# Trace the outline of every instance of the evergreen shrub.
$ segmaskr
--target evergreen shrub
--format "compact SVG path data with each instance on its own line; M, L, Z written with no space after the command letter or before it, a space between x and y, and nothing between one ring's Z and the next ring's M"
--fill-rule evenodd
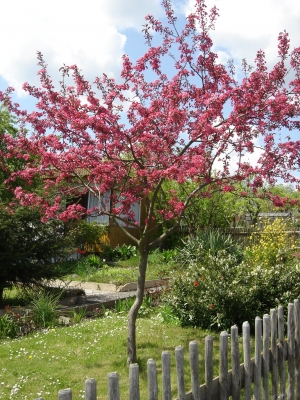
M268 223L264 229L266 233L261 235L261 240L247 249L245 257L241 262L240 253L224 249L213 252L206 245L197 239L196 252L174 277L170 285L171 289L166 298L167 303L176 317L180 320L181 325L190 325L205 328L228 329L235 324L240 327L244 321L248 321L253 327L255 318L269 312L271 308L275 308L280 304L285 307L300 296L300 265L297 252L293 248L288 249L284 240L280 241L282 232L277 235L272 233ZM276 223L273 229L282 230L284 226ZM266 248L266 238L268 238L268 248ZM189 243L189 249L193 245ZM252 257L258 255L256 259Z

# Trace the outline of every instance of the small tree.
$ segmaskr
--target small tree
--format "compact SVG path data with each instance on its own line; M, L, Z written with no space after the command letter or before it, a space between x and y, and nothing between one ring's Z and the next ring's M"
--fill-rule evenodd
M0 302L2 301L4 289L16 283L25 285L40 284L43 280L57 278L63 274L58 267L58 261L66 259L76 244L76 240L81 233L80 224L76 230L70 230L70 235L66 236L63 222L53 220L46 223L41 222L42 215L37 207L21 207L17 205L12 192L8 190L4 183L6 179L10 179L18 171L20 175L26 166L26 158L18 157L6 157L9 150L5 138L5 134L15 140L18 136L17 122L5 107L0 106L0 147L1 151L0 162L1 167L0 174ZM30 182L31 189L33 189L42 194L42 187L38 183L42 180L38 176ZM10 188L14 188L20 184L29 189L28 182L20 177L16 177Z
M66 258L69 251L67 243L67 239L64 235L62 223L58 221L53 221L46 223L41 222L41 215L39 211L26 207L18 207L13 214L0 205L0 301L1 303L4 289L16 283L25 285L36 284L41 284L42 280L53 279L63 275L58 267L58 262Z
M34 153L38 158L29 160L26 169L11 177L7 185L20 176L28 182L36 175L44 176L44 196L17 187L14 191L16 198L24 206L34 203L39 205L46 219L57 218L65 220L91 212L76 204L64 209L64 197L89 191L99 199L98 213L108 215L136 243L140 256L137 296L128 316L128 362L136 362L136 317L142 303L149 251L159 246L166 237L177 230L185 212L195 196L206 197L212 185L216 185L224 192L233 190L235 183L251 178L250 184L253 190L262 186L264 180L273 185L278 177L286 181L299 182L292 174L299 162L299 142L294 142L289 138L283 143L276 142L276 130L280 128L299 129L300 49L295 49L289 55L289 41L287 32L279 33L278 62L269 72L263 51L258 51L254 69L243 63L245 76L241 82L237 80L233 64L222 65L213 51L209 31L213 29L218 14L215 6L208 14L204 0L197 0L195 11L187 17L186 24L180 32L176 26L176 19L169 0L163 0L168 22L167 27L148 14L143 30L149 49L134 65L125 54L119 83L105 75L94 82L101 95L100 99L75 65L61 68L63 78L60 91L55 91L42 56L39 52L41 89L25 83L24 89L37 99L37 111L29 113L22 112L10 102L9 93L0 94L0 98L18 115L23 125L16 140L9 136L5 136L9 151L6 155L25 158ZM164 219L172 221L172 225L158 237L153 239L153 226L151 222L155 219L155 205L158 203L165 179L175 180L180 184L192 180L196 185L186 195L184 200L180 200L176 190L172 191L166 208L156 210ZM132 204L144 200L147 217L139 225L131 208ZM244 158L246 153L254 153L258 146L261 152L258 162L252 165ZM169 56L174 60L173 77L164 72L164 59ZM161 45L153 46L151 34L154 30L162 38ZM139 236L137 240L124 225L137 229ZM74 79L73 87L66 84L69 73ZM54 188L57 194L50 200L48 195ZM291 82L286 82L290 69L293 77ZM29 124L33 128L30 136L27 131ZM237 161L233 163L233 155Z

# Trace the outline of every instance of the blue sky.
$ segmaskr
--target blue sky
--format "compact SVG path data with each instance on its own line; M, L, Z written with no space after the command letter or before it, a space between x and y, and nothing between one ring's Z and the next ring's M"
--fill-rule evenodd
M2 15L0 27L0 55L0 90L10 85L16 88L16 100L24 107L30 107L31 102L22 90L23 82L38 85L36 51L41 51L44 55L54 82L59 82L59 68L64 64L77 64L90 81L104 72L108 75L117 77L120 71L122 54L127 52L134 60L144 53L143 38L140 32L146 15L153 14L159 18L163 18L163 11L159 0L84 0L2 0L1 5ZM300 45L300 2L296 0L206 0L209 8L215 3L221 12L217 22L216 29L212 34L216 50L223 62L232 57L238 66L244 57L251 63L257 50L261 48L266 51L267 58L270 65L276 63L277 39L278 33L285 29L290 33L292 48ZM180 21L191 11L194 0L172 0Z
M81 68L84 75L90 82L94 82L96 76L101 76L103 72L117 79L122 66L122 56L125 52L134 60L143 55L146 49L141 31L145 15L152 14L159 19L163 19L164 15L160 0L1 0L2 17L0 27L0 90L4 90L7 86L13 86L16 90L14 98L24 109L34 109L34 101L21 90L24 81L34 85L40 84L36 72L40 69L37 65L36 52L41 51L48 65L54 84L60 81L59 68L64 64L71 65L76 64ZM220 16L216 24L216 30L212 32L214 50L218 53L220 61L226 63L228 59L233 59L238 71L244 57L252 65L258 49L265 50L269 67L277 62L277 38L280 31L287 30L290 34L291 48L300 46L300 0L206 0L209 9L215 4L219 9ZM193 9L194 0L172 0L179 22L183 23L186 15Z

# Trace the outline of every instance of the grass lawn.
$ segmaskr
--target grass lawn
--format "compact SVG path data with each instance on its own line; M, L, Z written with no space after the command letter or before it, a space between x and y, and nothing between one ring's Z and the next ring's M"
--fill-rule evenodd
M112 314L104 318L93 320L86 320L79 324L68 327L60 327L31 335L18 339L0 341L0 357L1 361L0 376L0 399L25 399L32 400L42 396L45 400L57 398L58 390L71 387L74 399L84 398L84 383L87 378L95 378L97 382L98 399L107 399L107 373L117 371L120 376L120 388L121 398L128 397L128 378L129 372L126 364L127 318L126 314ZM209 333L200 329L190 328L182 328L173 324L168 324L161 321L157 314L152 314L151 318L139 318L137 324L138 361L140 368L140 386L141 398L147 398L146 377L147 373L146 363L149 358L153 358L157 363L160 397L161 393L161 352L168 349L171 353L172 368L175 372L175 363L174 350L176 346L181 345L185 348L186 366L186 390L190 390L191 385L189 376L188 345L191 340L197 340L199 345L199 354L200 378L202 384L204 379L204 339ZM173 397L177 396L176 387L176 374L172 373L172 387ZM218 335L215 335L215 354L218 355ZM218 376L218 361L216 362L214 375Z
M138 272L139 258L137 255L126 260L119 260L115 262L110 262L109 265L103 263L97 266L93 257L91 258L85 257L77 262L73 262L66 266L66 279L81 280L91 282L108 283L112 283L118 286L123 285L129 282L136 282L138 278ZM146 279L149 280L161 278L167 278L171 276L174 270L178 268L178 265L172 261L166 262L162 253L157 251L150 253L148 263Z

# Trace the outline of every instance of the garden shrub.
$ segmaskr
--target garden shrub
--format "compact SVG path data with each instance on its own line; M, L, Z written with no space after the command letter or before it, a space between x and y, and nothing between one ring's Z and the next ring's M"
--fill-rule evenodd
M111 261L126 260L130 258L138 256L137 255L137 251L136 246L123 244L124 245L118 246L114 247L116 248L111 248L107 246L101 254L101 257L107 261Z
M280 304L287 307L288 303L300 297L300 267L297 261L286 264L277 264L269 268L259 266L251 269L245 261L238 265L234 256L225 254L222 250L216 257L208 254L205 260L200 264L193 263L175 277L171 285L172 289L167 298L167 302L172 308L174 315L178 317L182 325L190 325L205 328L229 329L233 324L241 326L244 321L248 321L252 325L256 316L262 316Z
M55 279L62 276L62 272L59 267L59 263L64 260L69 256L71 248L69 239L64 234L62 223L58 221L48 221L48 223L41 222L41 213L37 210L26 207L18 207L13 214L8 212L2 203L0 206L0 303L2 300L2 296L4 288L8 288L17 283L29 286L32 284L37 284L45 280Z
M91 252L98 252L102 251L107 247L108 243L108 227L105 225L97 223L96 221L92 222L88 222L84 220L74 221L68 223L66 227L66 231L67 235L70 239L75 250L83 251L82 253L83 255L86 251Z
M280 304L285 307L300 296L300 265L297 253L291 249L286 250L286 243L282 234L283 224L276 224L271 228L267 224L257 243L247 250L247 255L241 263L240 255L225 249L213 252L209 249L199 239L196 243L191 241L184 250L185 256L181 256L183 261L186 257L187 262L182 262L183 267L175 276L170 286L172 288L166 298L167 303L176 317L180 320L181 325L190 325L205 328L229 329L234 323L240 327L244 321L248 321L253 327L255 316L262 316ZM272 246L273 239L279 246ZM252 254L257 255L254 261ZM190 250L194 246L194 253ZM266 248L267 243L271 249Z
M57 302L61 294L62 293L52 293L45 290L40 289L35 292L33 297L29 305L32 311L34 321L36 325L44 328L49 327L53 327L56 323L58 315L57 314Z
M178 317L183 326L187 325L198 326L206 329L216 325L220 327L229 326L234 318L232 313L236 308L234 301L234 293L231 292L230 288L236 275L237 261L234 255L227 254L225 250L218 251L217 255L213 255L209 252L205 254L203 248L199 250L202 256L199 263L193 261L176 275L171 284L171 291L167 298L167 302L172 309L175 316Z
M257 228L255 232L250 237L250 245L246 249L246 255L247 261L251 266L262 265L265 267L270 267L281 261L287 262L290 257L290 252L288 248L288 243L287 224L282 220L277 218L273 221L267 222L263 227Z
M10 317L10 315L8 313L1 317L0 318L0 338L6 338L8 337L13 338L17 336L18 332L18 325L16 321Z
M215 255L221 250L225 250L226 254L234 254L238 263L242 260L243 256L239 244L233 241L231 235L227 235L217 230L203 230L195 236L189 236L186 240L182 240L182 247L178 248L176 256L176 261L183 266L188 265L192 262L196 262L197 263L202 262L202 259L205 258L207 253Z

